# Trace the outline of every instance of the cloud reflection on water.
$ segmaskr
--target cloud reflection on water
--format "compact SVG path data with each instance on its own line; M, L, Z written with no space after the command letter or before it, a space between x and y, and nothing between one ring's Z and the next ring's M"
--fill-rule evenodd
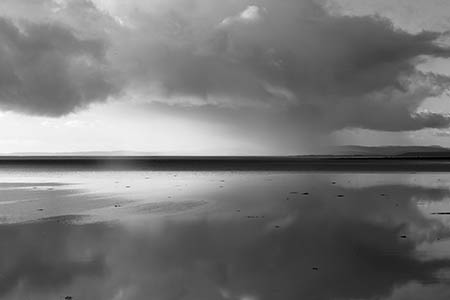
M354 188L323 185L329 179L325 174L296 182L295 175L286 175L286 180L269 182L257 177L243 183L228 186L225 192L205 190L204 198L212 199L209 208L153 218L149 215L129 222L114 221L80 225L79 217L56 217L29 223L0 225L0 297L7 299L63 299L65 295L72 295L76 299L340 299L403 299L414 290L425 295L435 288L445 296L450 288L438 274L450 266L450 255L424 258L417 250L424 242L438 244L448 238L450 232L442 218L430 217L416 204L418 199L442 203L449 195L449 190L441 187L430 187L396 184ZM288 194L292 190L309 191L310 195ZM344 198L337 198L336 194L343 194Z

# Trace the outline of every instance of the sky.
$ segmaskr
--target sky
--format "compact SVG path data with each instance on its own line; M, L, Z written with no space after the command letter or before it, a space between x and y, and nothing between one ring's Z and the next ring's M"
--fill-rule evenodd
M0 153L107 151L134 151L165 155L283 155L320 153L336 145L436 145L450 147L450 105L449 101L450 73L450 1L441 0L126 0L1 0L0 8Z

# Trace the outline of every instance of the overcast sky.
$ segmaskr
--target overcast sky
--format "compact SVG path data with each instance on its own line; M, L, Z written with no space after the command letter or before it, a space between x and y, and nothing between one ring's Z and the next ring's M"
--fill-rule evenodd
M0 152L143 151L162 154L240 155L245 154L298 154L315 153L333 145L351 144L370 145L450 145L450 106L449 102L450 70L450 33L450 1L438 0L189 0L1 0L0 8Z

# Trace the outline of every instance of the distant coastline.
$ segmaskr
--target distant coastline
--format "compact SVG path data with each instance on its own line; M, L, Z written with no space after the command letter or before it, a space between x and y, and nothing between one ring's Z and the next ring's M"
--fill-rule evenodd
M413 171L418 172L450 172L450 155L444 155L416 153L415 154L386 156L382 155L373 156L369 155L322 155L300 156L0 156L0 168L10 167L27 168L85 169L114 170L197 171L338 171L397 172Z

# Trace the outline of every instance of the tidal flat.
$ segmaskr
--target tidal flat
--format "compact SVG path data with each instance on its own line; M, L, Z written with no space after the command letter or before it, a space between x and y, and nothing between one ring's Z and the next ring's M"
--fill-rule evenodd
M349 170L327 171L275 170L245 171L112 170L1 166L0 171L0 299L209 299L254 300L277 299L450 299L450 172L370 172Z

